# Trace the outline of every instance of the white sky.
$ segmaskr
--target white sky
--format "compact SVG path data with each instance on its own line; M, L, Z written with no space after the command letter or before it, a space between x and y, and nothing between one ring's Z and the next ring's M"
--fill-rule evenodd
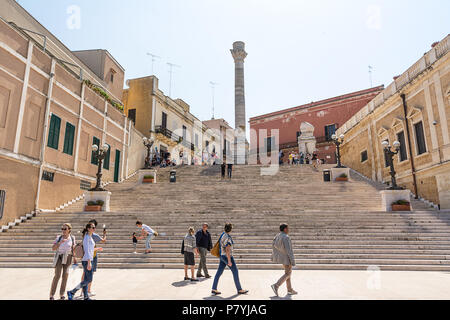
M393 1L319 0L313 1L293 0L72 0L19 0L23 6L72 50L101 48L109 51L126 70L126 79L145 76L151 74L151 58L145 54L149 51L163 58L155 62L155 74L160 80L160 88L168 95L169 77L167 61L182 66L174 69L172 98L181 98L191 105L191 111L201 120L211 119L212 104L210 81L216 82L216 118L224 117L232 126L234 122L234 63L229 51L234 41L245 41L248 55L245 63L247 118L370 87L368 65L373 66L373 85L389 84L394 76L404 71L430 49L431 44L444 38L450 31L450 0L397 0ZM68 10L73 5L80 9L80 25L74 23Z

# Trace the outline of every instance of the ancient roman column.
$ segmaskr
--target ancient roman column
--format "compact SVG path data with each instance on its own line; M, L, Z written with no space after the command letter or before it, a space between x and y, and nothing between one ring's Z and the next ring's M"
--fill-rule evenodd
M247 56L245 49L245 43L241 41L233 42L233 49L230 50L235 62L235 114L236 144L236 162L239 164L243 164L247 163L246 119L245 114L245 105L244 64L244 60Z

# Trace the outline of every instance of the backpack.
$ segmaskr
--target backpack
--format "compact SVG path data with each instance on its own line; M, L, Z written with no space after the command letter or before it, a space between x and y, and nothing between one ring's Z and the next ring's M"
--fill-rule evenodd
M78 259L82 259L84 255L84 251L83 244L82 242L78 242L80 243L76 244L73 250L73 256Z
M211 255L215 256L216 257L220 258L221 253L220 242L221 239L223 235L223 232L219 239L211 250Z

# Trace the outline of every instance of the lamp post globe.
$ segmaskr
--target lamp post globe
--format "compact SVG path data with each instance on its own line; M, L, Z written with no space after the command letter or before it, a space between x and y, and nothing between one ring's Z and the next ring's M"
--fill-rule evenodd
M345 136L344 134L341 134L340 137L341 140L344 140Z
M333 140L337 140L337 135L335 134L333 134L332 137Z
M98 147L98 146L94 144L93 146L92 144L92 150L95 152L97 152L99 148Z

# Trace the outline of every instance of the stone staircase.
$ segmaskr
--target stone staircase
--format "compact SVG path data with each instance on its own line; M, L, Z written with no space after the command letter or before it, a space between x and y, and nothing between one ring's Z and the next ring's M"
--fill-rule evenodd
M236 243L234 253L240 269L265 269L280 268L270 262L272 240L281 222L287 222L290 226L296 260L301 269L322 269L363 270L374 265L383 270L409 270L450 271L450 214L437 211L421 202L412 200L413 213L391 213L381 212L379 190L382 186L368 183L358 175L352 173L350 183L323 182L322 173L305 166L281 167L279 173L273 176L260 176L261 166L235 166L232 180L220 180L220 167L199 167L187 166L177 168L177 184L169 183L169 169L158 169L158 184L144 185L138 184L136 176L121 184L112 184L107 187L112 193L110 213L83 213L83 201L74 204L60 212L41 214L0 235L0 267L51 267L52 258L51 245L64 222L70 222L74 228L74 235L80 240L79 230L93 217L99 222L99 233L104 223L108 228L108 241L100 255L99 262L101 268L182 268L183 258L180 252L181 242L189 226L199 228L204 221L209 223L214 243L223 229L225 222L229 221L234 224L233 237ZM131 235L135 230L135 220L141 220L162 234L152 241L153 252L147 255L133 253ZM208 265L213 269L217 267L218 258L208 256ZM141 240L137 248L143 253L144 244Z

